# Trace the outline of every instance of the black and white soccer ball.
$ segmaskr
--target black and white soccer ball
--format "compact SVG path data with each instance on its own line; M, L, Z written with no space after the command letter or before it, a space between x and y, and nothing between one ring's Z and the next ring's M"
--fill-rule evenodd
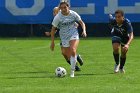
M58 77L65 77L67 73L65 68L61 67L57 67L55 71L55 75Z

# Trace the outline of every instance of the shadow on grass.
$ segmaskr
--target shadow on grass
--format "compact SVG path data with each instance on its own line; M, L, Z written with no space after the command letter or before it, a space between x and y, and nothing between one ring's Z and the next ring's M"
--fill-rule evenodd
M44 78L52 78L56 76L51 74L53 73L45 71L41 71L39 72L17 72L5 73L5 74L10 76L3 77L1 78L8 79L12 79L25 78L41 78L39 79Z
M115 73L102 73L104 74L100 73L98 74L76 74L76 76L93 76L97 75L95 76L100 75L104 75L113 74Z
M12 72L12 74L41 74L45 73L43 74L47 73L51 73L52 72L42 71L37 71L39 72L35 71L33 72Z
M54 79L59 77L54 76L56 75L46 71L41 71L43 72L17 72L9 73L10 76L3 77L1 78L8 79L20 79L24 78L27 79L31 78L34 79L38 79L36 78L40 79L47 78L45 79L49 78L53 78L51 79L55 78ZM109 75L110 74L110 75L115 73L93 73L94 74L90 73L86 73L82 74L84 73L79 74L81 73L76 73L75 75L76 77L81 76L89 76L87 77L96 76ZM66 77L69 77L69 75L68 73ZM12 76L13 73L14 76ZM7 72L6 74L8 74ZM16 75L18 76L15 76ZM28 75L30 76L27 76Z

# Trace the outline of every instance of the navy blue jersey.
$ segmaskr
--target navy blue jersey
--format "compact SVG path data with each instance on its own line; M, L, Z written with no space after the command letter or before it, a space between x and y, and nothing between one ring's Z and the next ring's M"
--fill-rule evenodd
M115 19L116 18L114 18L110 16L109 19L109 23L112 30L111 32L112 36L116 36L122 38L129 38L129 34L134 31L133 30L133 29L130 21L126 18L124 20L122 24L123 25L118 25Z

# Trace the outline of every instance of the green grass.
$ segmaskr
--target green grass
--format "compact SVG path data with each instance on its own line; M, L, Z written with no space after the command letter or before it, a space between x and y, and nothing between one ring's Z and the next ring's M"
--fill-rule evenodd
M66 62L61 54L59 43L59 38L56 42L55 52L51 52L49 48L50 42L49 38L13 38L7 39L1 38L0 41L0 93L139 93L140 89L140 38L136 38L131 45L127 56L127 60L125 68L126 68L126 74L114 74L113 71L114 63L112 53L111 41L110 38L89 38L85 40L81 38L80 44L78 49L78 53L80 53L84 60L84 65L81 67L82 71L75 73L75 78L69 78L70 66ZM55 68L59 66L63 66L62 67L66 68L67 72L68 72L67 76L63 78L59 78L55 77L54 72Z

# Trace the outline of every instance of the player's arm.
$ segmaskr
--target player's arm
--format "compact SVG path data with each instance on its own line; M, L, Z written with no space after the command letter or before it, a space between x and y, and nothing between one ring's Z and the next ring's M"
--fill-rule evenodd
M109 21L113 21L114 19L115 18L111 15L113 14L109 14Z
M59 23L59 17L57 16L56 15L52 23L51 36L51 43L50 48L53 52L55 45L54 41L55 37L55 34L57 30L56 30Z
M81 20L79 20L79 22L83 30L82 35L84 37L88 36L87 35L86 32L86 28L85 23Z
M127 24L127 27L129 35L129 39L127 43L127 46L128 44L129 46L132 41L134 37L133 32L133 28L130 22Z
M114 28L114 24L115 18L111 15L113 14L110 14L108 15L109 19L109 25L110 29Z
M75 27L78 28L79 26L79 25L76 21L75 23Z
M131 45L130 44L132 41L134 37L133 33L132 31L129 35L129 39L127 43L127 45Z
M128 49L130 44L132 41L134 37L133 30L133 28L130 22L129 24L128 22L127 27L129 35L129 39L127 43L124 47L126 49Z
M132 41L134 37L133 33L132 31L129 35L129 39L127 43L123 48L127 51L129 47L129 46Z
M83 30L82 35L84 37L88 36L87 35L86 32L86 28L85 24L82 20L80 16L81 15L79 15L75 12L73 12L75 16L77 22L79 22Z
M55 34L57 30L56 31L56 27L52 26L51 33L51 44L50 48L53 52L55 45L54 41L55 37Z
M48 25L45 27L45 35L49 37L50 37L51 27L52 26Z
M48 30L47 32L46 30L45 35L49 37L50 36L50 32Z

